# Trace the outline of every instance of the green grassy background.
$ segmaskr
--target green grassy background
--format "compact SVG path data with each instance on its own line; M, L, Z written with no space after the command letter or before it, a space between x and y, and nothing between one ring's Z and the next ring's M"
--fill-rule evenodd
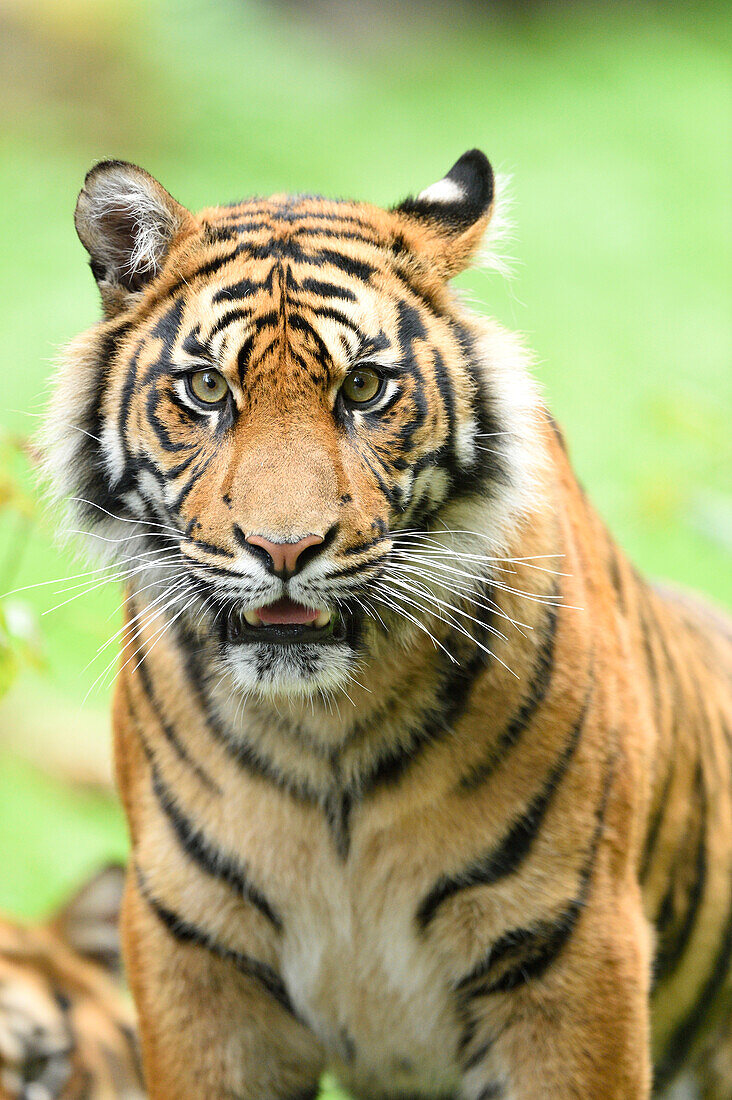
M191 208L273 190L314 191L390 203L440 177L464 150L478 144L512 178L517 232L508 249L516 261L512 280L474 271L458 280L478 307L525 333L538 356L537 370L550 406L564 425L578 472L616 535L643 570L702 589L732 605L730 238L730 20L728 4L489 4L450 8L356 4L308 6L196 0L18 0L0 6L2 133L0 137L0 425L22 436L34 429L57 348L98 315L97 295L71 221L75 198L87 167L107 155L139 161ZM41 911L99 860L125 852L120 814L103 794L73 790L19 758L17 747L44 727L67 754L90 752L89 723L105 739L108 677L82 702L107 662L94 655L118 624L119 593L102 589L44 615L61 598L42 586L22 595L38 619L47 663L44 672L25 672L0 715L0 906L30 915ZM49 522L39 515L28 532L13 515L0 512L0 590L63 576L79 567L55 547Z

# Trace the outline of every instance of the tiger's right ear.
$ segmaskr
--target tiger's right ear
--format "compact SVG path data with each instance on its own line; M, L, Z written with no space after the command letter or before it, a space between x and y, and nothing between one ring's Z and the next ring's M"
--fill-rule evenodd
M463 154L446 175L414 197L408 198L392 209L407 231L409 242L414 250L428 260L436 272L445 279L449 279L467 267L478 248L492 216L494 197L494 177L491 165L484 153L476 148Z
M76 204L75 224L78 235L91 258L91 269L99 286L107 316L112 316L128 304L130 296L143 290L159 271L173 242L194 230L196 224L191 214L181 205L149 174L135 165L120 161L102 161L87 174Z

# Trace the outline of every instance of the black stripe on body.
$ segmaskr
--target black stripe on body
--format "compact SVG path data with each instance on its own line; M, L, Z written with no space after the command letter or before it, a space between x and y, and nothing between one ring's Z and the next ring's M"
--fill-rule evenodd
M691 861L693 876L689 885L685 911L680 918L676 912L677 894L677 879L689 865L689 858L692 854L686 844L682 843L670 872L669 887L661 903L656 924L658 947L653 966L653 988L671 975L677 967L689 944L703 898L707 872L707 820L708 806L702 766L700 760L697 764L691 808L692 814L699 816L694 855Z
M639 878L642 885L646 883L651 868L659 837L670 801L670 794L677 772L678 754L676 750L679 733L681 707L678 672L662 634L654 618L655 634L661 648L668 674L663 683L665 694L670 697L670 718L671 724L667 766L658 800L649 821L639 866ZM656 678L654 685L654 716L656 723L660 723L660 689L655 662L652 656L650 645L650 622L639 612L642 625L643 643L650 669L652 665ZM637 585L644 586L643 580L638 578ZM643 599L646 592L641 592L638 598ZM659 725L658 732L660 737L663 727Z
M152 761L152 780L154 792L159 805L170 824L181 846L190 859L209 875L227 884L241 897L247 900L281 933L283 926L282 919L264 896L251 881L245 864L221 852L204 833L203 829L196 825L185 815L165 783L156 764Z
M479 1094L475 1100L501 1100L501 1098L505 1096L505 1090L502 1084L494 1082L485 1087Z
M219 942L204 929L188 921L168 908L153 895L140 868L136 866L136 873L139 891L151 910L171 935L180 942L205 949L223 961L230 962L238 971L258 984L287 1012L298 1019L282 979L270 966L248 955L227 947Z
M205 676L200 667L197 656L198 642L194 635L189 634L184 624L178 623L174 629L186 668L187 680L191 693L204 718L207 728L213 737L221 744L228 756L250 775L268 782L302 803L315 805L319 800L319 793L304 782L279 770L274 763L257 751L252 745L231 733L217 718L210 704Z
M240 386L244 389L245 385L245 378L249 367L251 355L257 334L251 333L244 339L237 352L237 374Z
M457 666L453 666L446 656L441 658L440 683L436 701L410 730L404 745L395 746L384 753L361 780L361 790L364 795L371 794L380 787L396 785L410 767L425 749L449 735L455 722L459 721L467 707L474 684L490 659L490 653L476 645L471 656ZM484 645L488 639L488 631L486 626L478 640ZM446 645L449 650L454 634L446 639ZM464 639L466 646L471 644L469 640Z
M488 759L472 767L460 778L459 787L463 792L471 792L491 777L502 761L505 754L516 746L533 721L549 690L554 669L556 636L559 615L557 607L550 606L544 627L542 643L535 660L532 677L525 697L516 713L510 720L499 737L496 745L491 746Z
M193 772L206 789L218 795L222 795L222 789L208 774L202 766L192 758L188 750L179 737L177 732L166 716L158 699L145 662L147 655L139 629L134 627L131 634L131 642L134 648L136 660L134 672L137 676L140 688L167 742L181 763Z
M324 808L328 828L340 859L346 861L350 850L350 823L354 800L352 792L348 790L335 790L326 798Z
M225 547L210 543L199 538L194 538L191 532L192 531L191 524L189 524L186 536L186 541L194 548L199 551L230 559L234 559L238 557L236 553ZM195 564L202 564L196 561ZM203 564L209 564L204 562Z
M193 448L189 454L183 458L177 464L162 471L158 469L158 484L163 488L167 488L168 483L178 479L186 472L199 456L199 449ZM176 396L171 395L177 407L188 411L187 406L183 406L178 400ZM138 475L144 467L141 463L138 467Z
M732 907L730 907L725 925L722 931L718 949L710 970L695 1003L673 1032L666 1045L666 1050L655 1071L654 1086L659 1093L670 1084L685 1062L694 1040L727 980L732 962Z
M396 486L389 486L381 475L371 459L363 452L360 457L365 466L366 465L376 482L378 488L390 506L396 510L402 510L399 494Z
M533 798L526 809L511 825L497 846L456 875L441 877L419 905L416 916L419 927L424 931L432 921L443 904L461 891L475 887L491 885L503 878L516 872L530 853L534 842L539 834L556 792L569 767L578 746L588 711L591 695L591 687L587 693L580 715L570 733L560 755L551 768L541 788Z
M595 826L586 859L580 871L577 892L561 911L551 918L537 920L533 924L506 932L491 947L483 959L456 983L455 989L465 1001L498 993L506 993L541 977L557 959L572 935L586 905L590 890L601 838L603 834L607 807L615 773L617 753L607 762L602 792L595 814Z
M661 794L656 808L650 822L640 861L639 878L641 885L645 883L649 872L660 832L669 803L669 795L676 771L676 755L673 754L668 765Z

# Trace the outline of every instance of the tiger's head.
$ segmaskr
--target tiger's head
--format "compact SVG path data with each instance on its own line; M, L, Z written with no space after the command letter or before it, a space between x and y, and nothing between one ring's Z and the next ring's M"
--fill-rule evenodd
M365 203L283 195L189 213L140 167L117 161L102 162L88 174L76 208L76 227L102 295L105 319L71 344L61 369L46 430L47 465L59 496L72 500L78 523L113 560L130 588L172 622L216 636L218 657L241 691L270 695L329 693L345 686L357 660L374 653L391 633L416 631L435 609L433 584L419 552L454 531L478 531L495 553L504 550L533 490L528 445L536 403L516 346L498 326L469 317L448 284L476 256L494 207L494 175L483 153L467 152L441 181L387 211Z

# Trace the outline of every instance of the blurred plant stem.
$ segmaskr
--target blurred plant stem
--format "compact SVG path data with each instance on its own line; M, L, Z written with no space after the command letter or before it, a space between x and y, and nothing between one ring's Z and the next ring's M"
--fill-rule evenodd
M7 692L21 668L29 664L38 667L42 664L40 639L35 616L23 601L11 599L13 583L17 577L35 520L35 503L23 489L20 482L19 467L28 451L26 441L0 432L0 512L12 525L12 531L0 562L0 699Z

